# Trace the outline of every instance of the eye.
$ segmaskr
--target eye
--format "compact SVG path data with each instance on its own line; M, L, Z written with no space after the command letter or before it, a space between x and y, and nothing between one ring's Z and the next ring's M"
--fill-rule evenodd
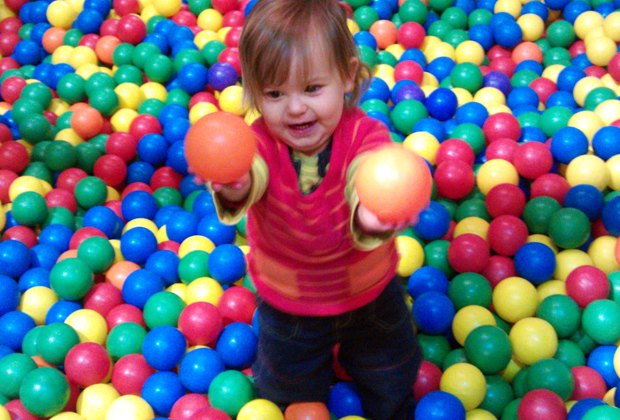
M309 93L315 93L319 91L321 87L320 85L316 84L312 85L310 85L306 87L306 92Z
M283 94L279 91L275 90L270 90L263 93L266 98L273 99L278 99Z

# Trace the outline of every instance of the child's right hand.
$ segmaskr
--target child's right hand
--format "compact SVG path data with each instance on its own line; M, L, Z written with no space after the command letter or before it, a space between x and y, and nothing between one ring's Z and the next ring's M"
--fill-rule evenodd
M221 197L230 202L239 202L244 200L248 195L251 188L251 176L249 172L247 172L239 179L230 183L216 183L214 182L211 184L214 192L218 193Z
M395 222L386 222L379 219L377 215L360 203L357 208L356 221L359 226L364 232L371 233L384 233L392 231L401 231L405 229L409 226L417 222L417 215L415 220L408 220L397 223Z

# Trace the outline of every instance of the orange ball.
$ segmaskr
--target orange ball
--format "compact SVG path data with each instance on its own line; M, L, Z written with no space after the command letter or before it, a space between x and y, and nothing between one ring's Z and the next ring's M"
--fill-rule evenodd
M396 44L398 30L393 22L389 20L378 20L373 23L369 29L369 31L374 37L377 42L379 48L384 49L391 45Z
M51 27L45 31L42 38L42 44L46 52L53 53L59 46L63 45L64 37L66 33L65 29L57 27Z
M355 186L360 202L380 219L386 222L402 222L414 220L421 211L429 205L432 187L432 177L426 162L419 155L399 144L394 144L382 148L372 153L360 164L355 179Z
M185 140L185 153L188 164L189 170L205 180L224 184L236 181L250 170L253 158L256 152L256 142L254 133L241 117L227 112L218 111L201 117L188 131Z
M117 37L110 35L105 35L98 39L95 46L95 52L100 61L107 64L113 64L113 53L115 49L121 42Z
M130 261L125 260L114 263L105 274L106 281L116 287L117 289L122 290L124 283L126 279L132 272L137 270L141 268L139 265Z
M79 136L85 139L91 138L100 133L103 127L104 121L102 116L98 110L90 106L81 106L74 109L72 116L71 114L70 122L73 129Z
M523 61L528 60L532 60L541 63L543 60L543 54L541 49L536 43L527 41L519 44L513 49L512 54L512 60L517 64Z
M325 404L318 402L303 402L299 403L293 403L286 408L284 415L285 420L329 420L330 416L329 412Z

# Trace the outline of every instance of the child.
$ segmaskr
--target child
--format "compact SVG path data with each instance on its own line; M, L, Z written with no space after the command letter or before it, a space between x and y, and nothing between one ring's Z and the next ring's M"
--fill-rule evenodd
M395 276L398 257L394 239L396 232L412 222L404 220L397 225L384 223L359 203L353 187L355 172L364 154L391 143L388 130L380 123L366 116L355 106L368 70L359 61L346 20L345 9L335 0L263 0L256 4L247 19L240 42L244 89L248 100L263 115L252 126L257 138L258 153L248 174L230 185L212 184L218 213L223 222L234 224L247 212L248 265L258 293L259 333L258 356L252 370L259 396L283 405L304 401L327 401L330 386L333 382L332 349L340 342L339 361L355 382L366 415L373 419L395 419L412 418L414 405L412 387L422 358L410 313L405 303L403 288Z

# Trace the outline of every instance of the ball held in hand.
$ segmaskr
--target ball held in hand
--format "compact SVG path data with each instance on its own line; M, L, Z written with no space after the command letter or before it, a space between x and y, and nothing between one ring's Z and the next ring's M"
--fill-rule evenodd
M189 128L185 140L185 153L190 172L194 173L205 180L224 184L236 181L250 170L253 158L256 152L256 142L254 133L241 117L225 112L218 111L204 116Z
M355 186L360 202L380 219L386 222L402 222L416 219L418 214L429 205L432 186L432 177L429 169L423 158L412 151L398 144L393 144L372 152L359 166L355 179Z

